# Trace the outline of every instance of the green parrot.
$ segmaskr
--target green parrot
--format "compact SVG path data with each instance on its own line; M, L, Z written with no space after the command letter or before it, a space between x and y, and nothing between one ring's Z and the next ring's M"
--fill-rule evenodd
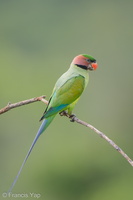
M95 59L92 56L84 54L83 54L76 56L73 60L68 71L63 74L57 81L54 88L48 104L44 113L40 120L42 123L37 133L29 150L23 162L17 175L8 192L11 192L15 184L16 183L21 172L23 167L27 160L33 148L39 137L45 130L53 120L57 113L59 113L63 111L67 111L70 116L72 115L72 111L79 98L86 87L88 83L89 79L88 69L89 70L96 70L98 66Z

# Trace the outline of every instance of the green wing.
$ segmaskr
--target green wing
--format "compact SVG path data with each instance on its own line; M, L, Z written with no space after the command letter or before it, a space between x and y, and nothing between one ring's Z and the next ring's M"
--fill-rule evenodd
M76 76L69 79L60 87L55 88L51 97L48 105L44 113L44 116L40 119L46 118L59 112L63 110L69 105L75 101L75 100L79 98L83 91L85 87L85 78L83 76L79 75L80 76Z

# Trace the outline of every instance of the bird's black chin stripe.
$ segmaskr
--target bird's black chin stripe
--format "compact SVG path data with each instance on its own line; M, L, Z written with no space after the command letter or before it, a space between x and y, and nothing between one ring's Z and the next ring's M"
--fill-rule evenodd
M76 64L76 66L86 70L88 69L87 66L81 65Z

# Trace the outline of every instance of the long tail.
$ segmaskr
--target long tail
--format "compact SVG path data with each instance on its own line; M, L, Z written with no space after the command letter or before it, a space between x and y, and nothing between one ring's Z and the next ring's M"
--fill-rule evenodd
M8 191L8 193L10 193L15 185L23 168L32 150L40 135L42 134L52 121L54 119L55 115L53 115L51 116L46 119L45 118L41 125L35 137L29 150L20 168L17 175L14 180L11 186Z

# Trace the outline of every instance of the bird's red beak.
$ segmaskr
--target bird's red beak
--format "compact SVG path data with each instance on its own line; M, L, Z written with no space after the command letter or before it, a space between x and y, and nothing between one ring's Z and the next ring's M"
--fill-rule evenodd
M98 68L98 64L96 63L91 63L91 65L94 71L95 70Z

